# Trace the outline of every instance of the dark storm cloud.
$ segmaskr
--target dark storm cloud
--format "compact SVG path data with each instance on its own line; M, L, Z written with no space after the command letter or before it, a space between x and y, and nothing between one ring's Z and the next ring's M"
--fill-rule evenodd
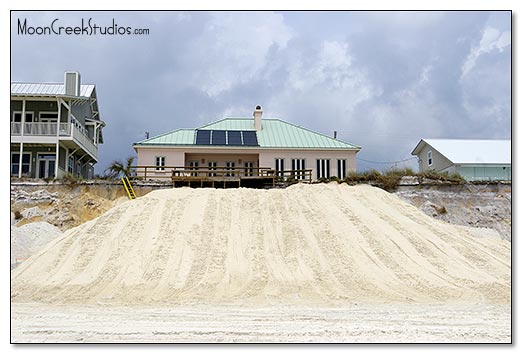
M363 147L358 156L363 160L392 161L407 158L417 141L424 137L507 138L511 135L510 84L511 74L510 13L468 12L291 12L216 12L142 12L38 13L16 12L12 14L12 80L17 81L61 81L65 70L81 71L82 82L96 84L100 103L101 116L107 123L104 133L105 143L100 149L99 173L114 159L120 159L133 154L132 143L142 139L146 130L154 135L183 127L193 127L227 116L251 116L255 104L263 104L265 117L278 117L331 135L337 129L340 137ZM73 25L91 17L101 25L111 23L113 17L120 25L151 29L149 36L20 36L16 34L17 18L25 18L36 25L45 25L57 17L61 23ZM359 161L360 168L388 167Z

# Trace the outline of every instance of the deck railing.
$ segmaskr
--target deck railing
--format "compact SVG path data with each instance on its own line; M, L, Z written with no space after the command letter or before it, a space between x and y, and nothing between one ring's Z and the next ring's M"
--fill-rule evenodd
M188 181L192 180L225 181L245 179L266 178L273 179L273 181L301 181L310 183L312 180L312 169L275 171L273 168L237 167L228 167L224 166L208 167L178 166L133 166L130 178L149 180L161 180Z
M94 156L97 156L97 148L92 139L72 123L41 122L33 122L29 123L23 123L23 136L49 136L70 137L83 147L82 148L90 153ZM22 123L16 122L11 122L11 135L16 136L22 136Z

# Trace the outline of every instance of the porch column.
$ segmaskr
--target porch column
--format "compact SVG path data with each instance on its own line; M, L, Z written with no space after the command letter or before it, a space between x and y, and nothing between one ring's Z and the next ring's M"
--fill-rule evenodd
M22 107L21 128L21 134L20 138L21 138L20 146L19 165L18 178L21 178L22 172L23 149L24 131L25 120L26 102L25 97L22 101Z
M58 178L59 160L59 136L60 132L61 112L61 103L59 97L57 100L58 110L57 129L57 133L56 150L55 154L56 158L55 165L55 169L54 178Z

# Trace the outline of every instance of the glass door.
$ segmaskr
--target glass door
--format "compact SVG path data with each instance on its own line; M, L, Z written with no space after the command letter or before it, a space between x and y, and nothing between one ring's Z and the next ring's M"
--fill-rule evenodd
M54 154L39 154L38 157L38 178L54 178L55 168L56 158Z

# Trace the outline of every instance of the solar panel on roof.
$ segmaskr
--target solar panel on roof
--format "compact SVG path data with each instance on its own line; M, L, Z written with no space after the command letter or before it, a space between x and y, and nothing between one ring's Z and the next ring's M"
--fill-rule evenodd
M212 130L212 145L226 145L226 131L224 130Z
M255 131L242 131L243 137L243 145L248 146L259 146L257 138L257 135Z
M196 133L196 145L210 145L210 130L197 130Z
M243 145L241 135L241 131L228 131L228 138L227 145L239 146Z

